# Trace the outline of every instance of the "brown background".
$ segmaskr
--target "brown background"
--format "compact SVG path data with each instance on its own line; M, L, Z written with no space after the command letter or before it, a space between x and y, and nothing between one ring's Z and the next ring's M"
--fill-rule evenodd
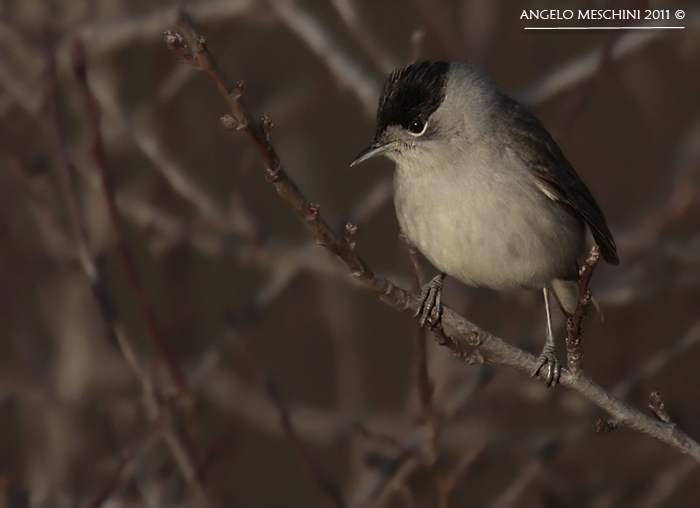
M0 488L6 506L85 506L108 494L115 506L329 506L310 465L320 469L350 506L438 506L441 491L452 506L575 507L698 507L700 476L693 462L663 444L627 429L596 436L593 423L606 415L563 387L549 390L520 372L465 365L429 339L429 374L434 383L435 422L427 423L416 393L416 323L356 284L343 266L311 241L308 232L266 181L258 155L243 134L223 130L218 120L227 108L209 81L164 48L161 31L175 28L174 3L130 0L3 1L0 33ZM618 243L621 266L598 265L592 289L606 316L585 323L585 374L643 410L652 390L659 390L673 419L691 436L700 437L700 347L700 200L700 11L696 2L519 2L483 1L205 1L186 4L221 68L231 80L245 79L245 100L255 115L268 114L275 124L271 137L289 174L330 224L358 223L357 249L372 268L405 287L415 284L390 202L391 163L382 159L350 170L348 164L371 139L377 96L389 69L418 57L467 61L484 69L504 92L520 98L543 119L599 202ZM140 305L120 263L88 142L89 128L68 57L75 34L85 42L90 84L101 106L104 141L129 244L167 344L187 378L193 408L187 411L151 342ZM484 328L531 351L539 351L544 335L544 308L537 292L497 293L466 288L450 280L444 296L448 304ZM63 132L67 157L75 164L92 254L100 261L119 319L157 396L147 395L108 333L89 283L74 255L74 234L61 177L62 158L54 137ZM649 8L686 10L685 31L524 31L524 26L555 26L556 22L520 20L523 8ZM308 458L300 459L265 388L264 379L274 382ZM46 102L52 97L47 63L56 58L60 127ZM425 436L432 428L437 438L432 448ZM199 472L187 481L188 465Z

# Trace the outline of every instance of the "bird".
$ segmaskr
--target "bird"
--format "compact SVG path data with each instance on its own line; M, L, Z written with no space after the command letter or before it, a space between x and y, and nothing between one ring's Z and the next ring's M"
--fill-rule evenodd
M532 375L542 375L548 387L558 383L561 370L556 354L550 299L552 295L565 315L572 316L578 304L578 263L585 251L587 227L606 262L615 265L619 263L616 245L599 205L540 120L520 103L500 92L487 76L476 68L461 62L421 61L393 70L385 83L378 104L375 133L370 145L355 158L351 167L381 154L394 162L394 204L401 232L440 273L422 288L417 314L421 326L439 324L442 313L442 291L444 279L448 275L469 286L505 290L517 288L537 289L543 292L547 322L545 343Z

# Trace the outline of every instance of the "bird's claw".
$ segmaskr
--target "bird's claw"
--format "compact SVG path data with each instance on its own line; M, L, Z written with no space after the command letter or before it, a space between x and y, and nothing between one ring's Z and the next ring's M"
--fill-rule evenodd
M419 317L419 324L422 329L427 323L432 327L439 326L442 316L442 308L441 297L444 277L443 273L436 276L422 289L418 305L418 309L413 317Z
M542 352L534 369L531 374L532 378L539 375L541 370L546 366L547 368L547 374L544 376L545 386L550 387L559 383L561 372L561 367L556 357L554 349L545 347Z

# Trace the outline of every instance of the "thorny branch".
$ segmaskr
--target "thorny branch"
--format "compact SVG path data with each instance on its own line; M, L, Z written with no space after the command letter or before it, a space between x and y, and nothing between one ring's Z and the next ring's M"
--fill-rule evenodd
M197 35L185 16L180 14L178 22L188 46L196 58L196 66L210 78L230 107L234 117L257 148L267 168L267 177L284 200L291 206L320 244L329 250L345 263L352 274L377 294L386 303L401 311L417 308L417 297L376 275L347 243L334 232L320 216L318 206L307 201L285 171L269 139L259 123L255 122L241 99L242 90L238 86L235 90L229 86L215 64L207 48L205 39ZM614 419L634 429L647 434L668 444L700 461L700 445L674 426L659 421L636 410L607 392L588 378L563 371L560 383L576 391L612 415ZM468 359L468 350L478 347L489 354L486 363L512 367L525 372L531 372L536 362L534 356L477 327L447 307L443 317L444 324L455 333L443 342L458 359ZM174 42L182 38L178 33L166 32L165 37L167 45L172 48Z

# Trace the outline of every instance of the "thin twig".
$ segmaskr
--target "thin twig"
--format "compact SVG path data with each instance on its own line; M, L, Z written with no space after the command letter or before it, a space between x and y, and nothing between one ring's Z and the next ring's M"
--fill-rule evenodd
M581 348L582 326L582 322L591 299L591 295L589 289L591 278L596 264L600 257L600 246L594 245L591 250L589 255L579 271L579 282L578 301L576 309L573 315L567 318L567 335L566 340L567 362L567 366L569 370L573 375L577 375L581 372L582 354Z
M434 413L432 400L434 388L428 374L428 359L426 334L425 330L418 328L416 340L416 365L415 369L416 379L416 387L418 392L419 404L421 411L421 418L425 424L433 419ZM407 251L417 283L416 286L419 291L426 283L426 275L420 263L417 249L401 234L401 238L406 247Z
M403 442L391 435L371 429L364 423L359 421L354 423L353 428L360 435L365 438L390 447L398 452L403 456L420 457L418 450L414 450L406 447Z
M78 185L77 171L69 155L65 140L64 123L59 106L58 87L58 78L53 47L50 43L48 30L44 29L44 37L47 65L45 91L53 128L52 130L56 145L63 183L64 196L70 211L74 237L74 250L84 272L91 284L92 292L108 331L110 339L119 346L129 366L144 385L144 394L152 393L152 384L139 363L123 328L118 320L115 306L100 267L93 257L90 251L88 233ZM155 407L148 407L149 413L155 414Z
M527 463L525 467L521 468L515 476L512 482L502 489L500 493L490 505L490 508L509 508L515 505L527 487L540 471L544 462L544 457L537 453L536 459Z
M118 51L123 47L143 40L152 41L155 34L159 33L171 24L178 11L178 3L163 4L143 12L140 8L136 15L130 14L115 17L110 16L86 23L80 26L78 36L90 47L91 55L98 57ZM213 21L217 22L238 18L248 13L255 4L254 0L203 0L196 2L188 3L188 13L199 22ZM61 47L59 53L63 52L68 53L68 48Z
M280 424L284 433L299 461L302 466L336 508L345 508L346 504L339 489L331 479L325 474L320 466L315 461L298 435L293 424L291 413L275 385L259 363L247 344L242 344L240 351L247 364L261 380L269 398L277 412Z
M130 466L132 460L133 454L127 450L122 456L112 477L99 493L89 504L89 508L101 508L106 501L123 486L128 466Z
M152 304L147 294L140 276L130 249L126 241L122 221L115 201L115 190L103 143L100 119L100 109L94 97L88 82L84 47L80 39L76 38L73 43L72 64L73 73L80 87L90 129L91 145L92 153L98 169L101 181L101 186L114 232L116 237L119 256L122 266L139 305L148 331L148 335L164 363L174 385L181 396L189 397L185 377L159 327Z
M78 174L68 152L60 107L58 84L58 74L56 60L50 33L48 27L44 27L42 31L43 42L45 47L46 67L44 80L45 98L52 123L52 132L56 146L65 197L74 231L76 255L89 279L94 285L98 275L90 252L87 225L84 217L82 200L79 188Z
M172 415L168 414L169 418L163 418L160 425L160 430L163 438L168 446L175 461L188 486L195 505L199 507L206 508L211 505L207 496L206 490L200 477L200 473L194 460L193 455L184 442L174 425Z
M119 347L125 359L141 384L143 389L145 413L150 420L157 421L162 417L153 382L150 373L142 367L132 346L121 324L101 267L90 252L86 221L80 198L76 169L69 156L64 133L64 121L60 113L58 95L58 79L55 66L55 59L51 45L47 44L46 51L48 64L46 94L51 116L60 164L64 181L64 192L71 214L71 221L74 233L75 250L83 269L91 284L94 297L111 338ZM76 61L76 73L86 98L86 105L91 117L93 133L93 144L96 145L102 169L106 170L99 126L99 114L87 83L84 56L79 46ZM121 485L123 474L130 460L125 460L120 466L111 482L93 502L93 506L100 506ZM184 449L184 445L171 439L169 444L177 460L177 450ZM198 506L208 506L206 500L199 495ZM197 478L195 492L204 492ZM111 197L113 206L113 189L110 184ZM46 42L49 34L45 34Z
M417 29L412 33L411 38L411 44L412 50L410 62L414 63L420 61L424 52L424 44L426 35L425 30L421 29Z
M315 480L326 495L333 503L338 508L344 508L346 505L338 488L322 471L320 467L315 463L303 443L297 435L294 429L289 412L274 384L268 379L265 384L266 390L270 398L278 409L281 425L296 454L309 473Z
M192 436L196 434L195 424L190 415L191 401L184 375L174 358L157 325L153 308L147 297L125 237L115 198L115 191L104 149L100 121L100 111L88 83L84 49L80 39L75 39L72 63L74 74L81 90L88 119L92 152L98 167L101 185L111 221L117 237L117 246L122 264L140 306L148 331L161 360L165 365L186 414L183 420ZM115 308L111 301L109 292L99 270L88 254L87 258L94 266L94 291L106 322L112 335L120 347L125 358L143 386L144 400L149 418L155 421L159 419L161 433L190 488L195 505L206 508L210 504L202 481L196 468L196 462L185 443L174 430L175 416L172 409L161 405L156 394L151 375L142 368L135 352L118 321ZM87 247L87 235L83 241Z
M700 318L689 327L679 340L674 341L666 348L658 352L643 362L633 371L628 374L623 380L619 381L611 391L616 397L624 397L634 389L639 386L642 381L651 377L673 361L686 353L693 348L700 344Z
M456 486L459 479L464 476L471 466L480 458L487 448L488 442L484 441L479 445L471 448L466 452L455 466L447 477L445 483L446 490L450 493L453 491Z
M381 88L381 83L366 72L357 61L348 54L340 45L332 33L301 5L294 0L271 0L271 6L282 21L322 59L341 85L354 92L368 115L373 114L377 104Z
M651 484L645 493L643 499L639 499L638 508L655 508L661 506L668 506L668 499L678 488L681 483L686 480L689 474L697 469L697 464L688 457L684 457L676 463L662 471L655 473Z
M365 28L365 24L360 19L357 10L354 4L354 0L332 0L332 3L340 15L344 22L364 49L367 55L372 58L382 72L386 74L390 74L391 70L399 65L382 47L369 31Z
M139 464L160 440L161 436L159 429L159 421L156 422L137 445L123 451L116 468L113 474L109 480L92 500L87 504L91 508L100 508L106 504L112 496L125 487Z
M9 152L7 155L10 160L8 166L21 185L34 214L37 223L45 238L50 250L56 251L63 255L75 256L74 240L59 222L51 205L47 186L42 177L33 175L27 163L16 153ZM7 150L7 147L3 147L3 151Z
M438 432L436 422L438 416L433 403L434 389L434 384L430 378L428 368L428 351L427 330L416 325L416 351L415 366L416 388L418 395L420 414L420 419L426 435L426 464L433 479L438 496L439 502L438 506L444 508L448 505L450 489L446 487L447 483L437 465L437 444ZM410 259L416 282L415 286L419 290L427 283L426 275L421 265L417 250L404 235L400 235L402 240L406 247Z

